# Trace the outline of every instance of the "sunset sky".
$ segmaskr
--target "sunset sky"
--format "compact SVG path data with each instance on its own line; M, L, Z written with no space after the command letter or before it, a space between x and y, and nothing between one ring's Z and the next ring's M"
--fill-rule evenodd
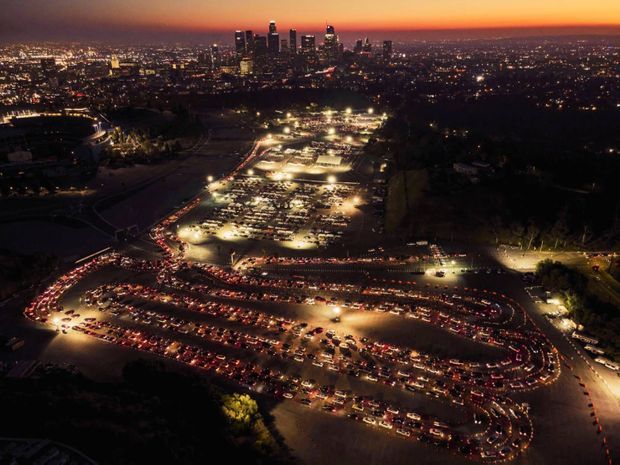
M26 39L99 37L104 34L139 37L156 37L191 36L192 34L230 31L241 28L263 32L269 19L275 19L282 31L295 26L300 32L321 30L326 21L335 25L338 31L396 31L505 28L532 28L538 30L545 27L571 26L575 32L591 32L594 27L606 26L606 30L618 31L620 24L620 0L358 0L354 1L346 0L156 0L0 0L3 12L0 16L0 40L15 38Z

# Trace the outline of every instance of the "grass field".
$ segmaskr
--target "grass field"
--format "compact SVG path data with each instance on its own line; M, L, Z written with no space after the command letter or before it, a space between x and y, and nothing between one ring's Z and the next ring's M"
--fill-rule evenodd
M428 172L425 170L410 170L406 171L399 171L390 178L388 188L388 195L386 211L385 228L388 233L392 233L397 230L421 196L428 183Z

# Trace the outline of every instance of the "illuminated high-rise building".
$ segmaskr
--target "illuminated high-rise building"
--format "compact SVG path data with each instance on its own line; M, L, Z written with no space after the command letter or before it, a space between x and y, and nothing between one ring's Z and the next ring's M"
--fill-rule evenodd
M339 53L338 38L335 32L335 28L331 25L327 25L325 34L324 39L323 49L326 60L332 61L337 59Z
M237 30L235 33L235 47L236 53L240 55L245 53L246 51L246 45L245 34L242 30Z
M245 33L245 39L246 51L251 54L254 50L254 36L252 31L250 30L246 30Z
M221 56L218 44L213 44L211 47L211 56L212 64L214 68L219 66L221 63Z
M289 44L290 50L293 54L297 53L297 33L296 29L292 28L289 32Z
M280 40L278 32L277 33L276 23L273 19L269 24L269 31L267 37L267 49L269 54L274 55L278 54L280 50Z
M370 42L368 37L366 37L363 44L362 48L362 52L365 54L370 55L372 52L372 45Z
M280 49L280 42L279 33L275 32L270 32L268 35L267 39L268 45L267 43L268 53L274 55L275 55L279 53Z
M302 53L306 54L310 54L315 53L316 49L316 45L315 36L313 35L302 35L301 38L301 49Z

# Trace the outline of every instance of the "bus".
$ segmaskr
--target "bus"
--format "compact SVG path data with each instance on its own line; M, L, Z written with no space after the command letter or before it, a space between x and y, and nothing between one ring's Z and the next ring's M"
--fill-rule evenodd
M572 334L572 338L576 339L591 345L596 345L599 343L598 339L593 338L574 331Z

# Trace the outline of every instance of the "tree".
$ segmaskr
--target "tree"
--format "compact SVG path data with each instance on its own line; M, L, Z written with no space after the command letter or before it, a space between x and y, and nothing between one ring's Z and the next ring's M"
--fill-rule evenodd
M540 230L538 226L534 220L530 219L528 222L527 233L528 242L527 249L529 250L531 247L533 242L539 234Z
M258 404L248 394L239 394L235 393L228 395L222 395L222 412L229 423L233 432L237 434L242 434L250 432L254 424L255 420L259 417L258 412Z

